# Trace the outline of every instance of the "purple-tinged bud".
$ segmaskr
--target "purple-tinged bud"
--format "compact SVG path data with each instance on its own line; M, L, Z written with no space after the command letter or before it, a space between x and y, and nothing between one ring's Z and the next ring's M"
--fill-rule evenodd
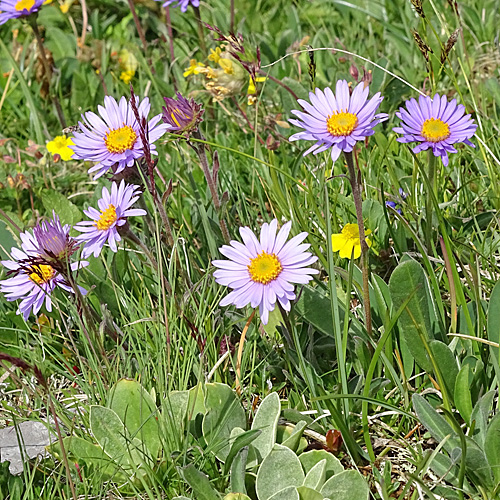
M170 125L169 132L183 135L187 138L198 129L199 124L203 120L202 116L204 112L201 104L197 104L193 98L189 100L185 98L178 92L176 98L164 97L165 105L163 108L162 118L164 122Z

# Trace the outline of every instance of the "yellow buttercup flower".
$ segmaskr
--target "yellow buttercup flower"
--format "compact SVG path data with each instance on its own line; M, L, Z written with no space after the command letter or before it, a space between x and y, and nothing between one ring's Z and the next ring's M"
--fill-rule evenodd
M353 257L355 259L359 258L361 254L361 246L359 234L359 226L356 224L346 224L340 233L336 234L332 234L332 251L337 252L338 250L340 258L349 258ZM372 243L370 238L366 238L367 245L370 247ZM365 230L365 235L367 236L372 233L370 229Z
M215 50L215 51L212 49L210 49L210 54L208 57L208 59L216 63L217 64L221 58L221 48L219 47L218 46Z
M195 59L191 59L190 61L190 65L187 69L186 67L183 75L185 78L191 75L196 75L200 73L205 66L203 63L199 62L198 63Z
M55 137L52 141L48 142L46 146L47 150L53 155L59 155L64 162L70 160L74 152L69 146L74 145L73 140L64 135Z

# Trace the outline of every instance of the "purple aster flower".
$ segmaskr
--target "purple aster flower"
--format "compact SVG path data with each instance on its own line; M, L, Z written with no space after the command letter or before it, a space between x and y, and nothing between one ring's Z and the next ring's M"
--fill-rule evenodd
M448 103L446 96L435 95L433 99L428 96L420 96L418 102L413 98L405 102L406 109L402 108L396 114L401 120L401 126L393 129L397 133L403 134L403 137L397 138L398 142L406 143L413 142L420 142L411 150L415 153L431 148L434 156L441 157L444 166L449 164L448 153L456 153L457 151L452 145L458 142L463 142L469 146L476 147L469 140L475 133L477 125L469 114L464 116L465 110L465 105L457 105L456 98Z
M342 151L349 152L353 150L355 143L373 134L375 125L387 119L388 115L384 113L375 114L383 98L378 92L367 102L369 87L362 82L357 85L350 96L349 84L344 80L339 80L336 85L335 96L329 86L323 91L317 88L314 92L309 93L311 104L299 98L298 102L305 111L292 111L300 120L293 119L289 122L305 130L293 135L288 140L312 140L317 142L303 154L304 156L312 152L316 154L331 148L331 155L333 162L337 159Z
M83 233L76 238L80 241L86 242L81 255L85 258L93 253L95 258L99 255L104 245L107 241L112 251L117 253L117 242L122 241L118 231L120 227L126 224L128 217L145 215L146 211L142 209L129 209L138 199L140 195L139 187L131 184L127 184L122 180L120 184L113 182L110 193L105 186L102 190L102 197L98 202L99 211L91 207L83 212L92 220L79 223L73 228Z
M188 7L190 4L194 7L199 7L200 3L200 0L167 0L162 4L164 7L169 6L175 3L174 7L176 7L180 6L182 12L186 12ZM158 1L164 1L162 0L155 0Z
M197 131L199 123L203 120L202 116L204 112L201 104L197 104L193 98L189 100L185 98L177 91L176 99L164 97L165 105L162 116L163 121L169 125L169 131L189 137L191 133Z
M79 246L76 240L69 235L71 229L69 225L62 225L58 216L53 212L53 218L48 221L44 221L38 225L32 230L37 244L36 252L38 257L60 269L63 273L67 268L67 264L71 255L77 251Z
M74 240L68 236L70 228L66 225L62 227L58 218L39 225L31 232L25 232L20 234L22 244L21 249L11 248L12 260L1 261L2 265L8 269L7 275L12 276L0 282L0 290L5 296L8 301L21 300L16 314L22 314L26 321L32 311L36 315L44 304L49 313L52 309L51 295L55 288L59 287L69 292L73 292L72 288L65 277L68 272L75 271L89 264L85 261L69 262L68 258L77 246ZM62 251L57 254L63 256L63 260L56 261L51 255L53 250ZM44 255L48 250L51 261L45 260ZM53 237L57 238L53 245L48 241ZM79 286L81 294L87 294L86 290ZM63 268L63 272L58 271ZM61 243L64 239L65 243Z
M140 130L140 126L136 119L130 102L125 97L121 98L119 104L112 96L104 96L104 106L98 106L99 116L92 112L86 112L82 117L83 122L79 122L79 132L74 132L74 143L71 147L76 154L72 158L98 162L95 166L89 169L89 173L97 172L94 179L98 178L112 168L114 173L119 173L127 167L132 166L137 159L143 156L143 147ZM161 113L152 118L147 124L147 137L152 154L157 154L154 142L164 135L170 125L161 123ZM149 114L151 105L147 97L139 103L139 97L134 97L140 117L146 122Z
M4 24L10 19L12 19L27 16L38 11L43 4L45 0L0 0L0 25Z
M254 308L259 306L260 314L263 324L267 324L270 311L274 310L277 299L286 311L290 311L290 301L296 298L293 283L306 284L312 279L312 274L317 274L318 270L305 267L317 261L317 257L305 251L311 246L307 244L301 244L308 234L304 231L286 243L291 227L291 222L285 223L276 236L277 222L275 218L270 224L264 223L261 229L260 242L248 226L239 229L243 244L234 240L220 248L220 252L230 260L213 260L213 265L220 268L213 273L218 284L227 286L233 289L220 303L222 307L233 303L237 308L242 308L249 304Z

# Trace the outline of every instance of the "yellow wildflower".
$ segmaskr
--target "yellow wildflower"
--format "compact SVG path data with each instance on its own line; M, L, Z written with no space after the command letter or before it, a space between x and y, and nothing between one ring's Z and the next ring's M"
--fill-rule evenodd
M203 63L199 62L198 63L195 59L191 59L190 62L190 66L186 68L183 74L185 78L191 75L196 75L200 73L202 68L206 67Z
M74 152L69 146L74 145L74 143L71 138L68 138L64 135L55 137L52 141L48 142L46 146L47 150L53 155L59 155L64 162L70 160Z
M223 58L221 57L218 62L220 66L224 71L224 73L231 75L234 73L233 62L229 59Z
M218 46L215 50L215 51L212 49L210 49L210 54L207 58L217 64L221 58L221 48L219 47Z
M353 257L355 259L359 258L361 254L361 247L359 233L359 228L357 224L346 224L342 229L341 233L332 235L332 250L336 253L338 250L340 258L349 258ZM366 241L369 247L372 245L371 239L366 238ZM367 229L365 235L371 234L371 230Z
M135 75L135 71L131 70L127 71L122 71L120 75L120 79L126 84L128 85L134 76Z
M268 78L264 77L257 77L255 80L255 82L254 81L252 77L249 78L249 83L247 93L249 95L255 94L256 92L256 88L255 83L256 82L259 83L263 82Z

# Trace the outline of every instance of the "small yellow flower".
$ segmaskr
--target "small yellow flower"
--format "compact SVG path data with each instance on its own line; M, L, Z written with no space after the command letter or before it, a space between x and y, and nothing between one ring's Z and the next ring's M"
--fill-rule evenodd
M191 59L190 62L190 66L186 68L183 74L185 78L191 75L196 75L200 73L202 68L206 67L203 63L199 62L198 63L195 59Z
M218 62L218 63L225 73L230 75L234 73L234 71L233 62L229 59L224 58L220 58Z
M48 142L46 146L47 150L53 155L59 155L64 162L70 160L74 152L69 146L74 145L74 143L71 138L68 138L64 135L55 137L52 141Z
M73 2L73 0L65 0L59 7L61 11L63 14L67 14Z
M254 80L250 76L249 81L249 83L247 93L249 95L255 94L256 92L256 88ZM255 80L258 84L259 83L266 81L267 78L265 77L257 77Z
M349 258L353 257L355 259L359 258L361 254L361 247L359 233L359 228L357 224L346 224L342 229L341 233L332 235L332 251L337 252L338 250L340 258ZM369 248L372 244L371 239L365 238ZM372 233L368 228L365 232L366 236Z
M122 71L120 75L120 79L126 84L128 85L134 76L135 75L135 71L131 70L127 71Z
M215 51L212 49L210 49L210 54L207 58L217 64L221 58L221 51L220 47L216 47Z

